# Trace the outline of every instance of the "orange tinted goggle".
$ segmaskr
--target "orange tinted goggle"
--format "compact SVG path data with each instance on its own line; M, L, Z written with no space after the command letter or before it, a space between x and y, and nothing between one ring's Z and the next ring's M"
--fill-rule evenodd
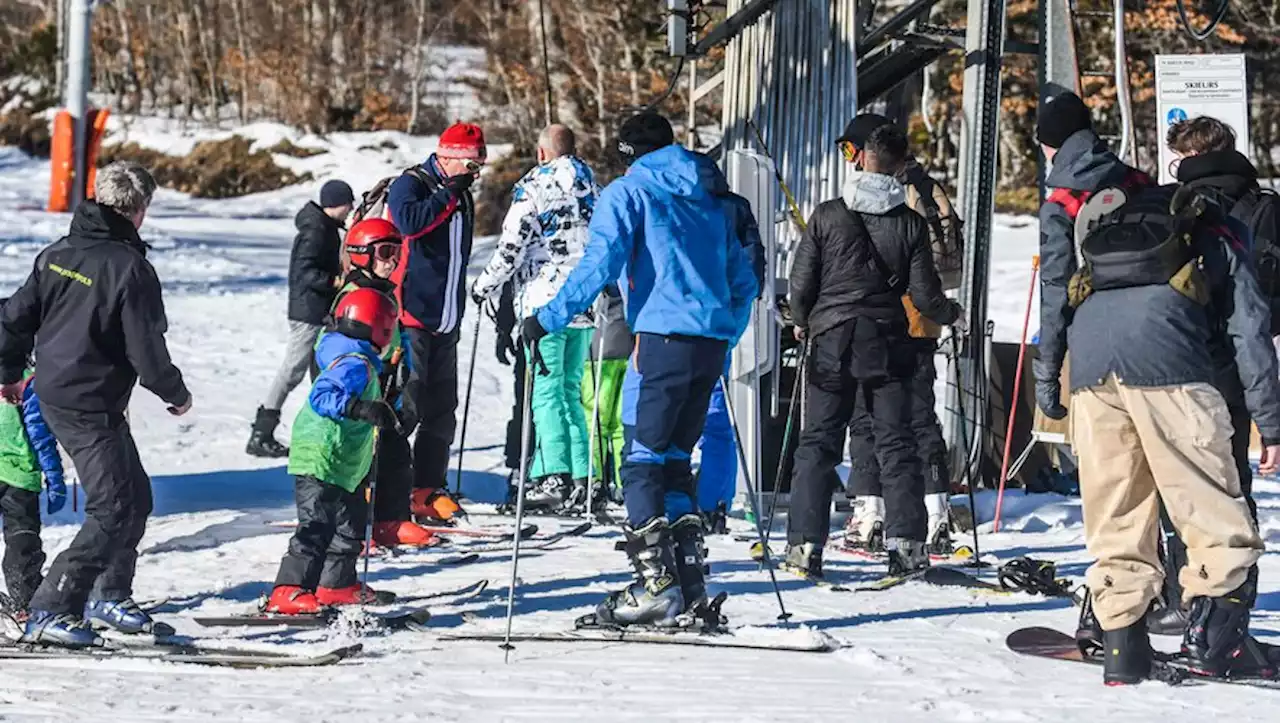
M838 144L838 147L844 160L849 162L853 162L859 150L850 142L844 141Z

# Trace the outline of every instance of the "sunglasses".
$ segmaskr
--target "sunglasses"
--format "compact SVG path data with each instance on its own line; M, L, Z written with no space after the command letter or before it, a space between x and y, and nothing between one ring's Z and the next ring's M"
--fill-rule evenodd
M844 160L848 162L853 162L858 154L858 150L851 142L843 141L838 144L838 147Z
M483 168L483 164L480 163L474 160L470 160L466 162L466 166L467 171L473 174L478 174Z

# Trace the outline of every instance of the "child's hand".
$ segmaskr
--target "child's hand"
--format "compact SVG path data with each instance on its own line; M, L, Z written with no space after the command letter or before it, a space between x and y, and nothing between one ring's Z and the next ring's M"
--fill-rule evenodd
M349 404L347 410L347 418L368 422L377 427L387 429L396 429L399 424L399 419L394 409L386 402L382 400L367 401L356 399Z
M65 507L67 495L67 490L63 473L59 472L50 472L45 474L45 479L47 494L47 505L46 510L48 514L55 514L60 511Z

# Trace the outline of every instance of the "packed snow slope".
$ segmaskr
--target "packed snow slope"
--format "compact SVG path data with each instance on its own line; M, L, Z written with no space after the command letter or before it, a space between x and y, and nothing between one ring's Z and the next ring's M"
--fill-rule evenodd
M884 721L1061 721L1105 718L1110 723L1276 720L1276 693L1228 686L1103 688L1098 669L1014 656L1002 644L1010 630L1034 624L1072 630L1076 614L1068 602L1024 595L990 596L911 584L885 592L841 594L783 577L782 592L793 626L825 632L846 645L830 655L606 644L519 644L506 665L496 644L439 641L432 633L365 637L366 654L336 667L285 671L231 671L143 661L11 662L0 664L0 719L16 721L228 721L257 722L427 719L435 721L571 720ZM290 533L272 522L294 519L291 482L281 461L255 460L242 454L252 415L273 376L285 339L285 283L293 213L315 190L302 187L226 202L205 202L161 191L144 230L165 289L172 352L196 397L192 414L176 420L145 390L136 394L131 411L135 436L154 482L157 509L142 546L136 586L138 598L173 597L162 617L211 645L272 646L289 651L311 651L349 642L348 633L206 630L193 623L194 615L248 611L267 590ZM598 526L587 535L522 557L514 629L563 630L629 575L623 556L612 550L621 533ZM433 564L443 552L429 552L372 563L373 584L405 594L420 594L488 578L492 592L462 605L435 609L434 625L444 633L500 627L510 569L507 554L485 554L477 564L453 568ZM13 292L27 274L36 250L62 233L69 219L41 212L48 176L45 165L0 148L0 296ZM1056 560L1061 574L1079 580L1087 566L1077 500L1011 495L1002 533L982 535L982 552L1002 560L1026 554ZM499 455L511 402L511 371L494 360L492 326L481 324L463 484L467 495L493 501L506 475ZM767 577L733 538L711 538L712 588L730 593L725 611L734 624L775 627L778 609ZM1017 338L1036 240L1034 222L1003 217L998 223L992 307L1001 337ZM1275 643L1280 629L1280 559L1264 556L1256 632ZM1263 532L1271 543L1280 538L1280 483L1257 484ZM52 556L69 544L80 514L68 509L45 529L46 549ZM827 565L833 574L869 581L881 567L832 552ZM463 371L472 348L475 310L470 308L462 330ZM493 248L492 240L477 243L473 275ZM291 398L284 417L291 420L303 398L301 390ZM476 513L475 522L500 525L503 519ZM544 533L570 524L542 518ZM992 499L982 497L980 515L990 520ZM780 634L795 641L811 634L798 630Z

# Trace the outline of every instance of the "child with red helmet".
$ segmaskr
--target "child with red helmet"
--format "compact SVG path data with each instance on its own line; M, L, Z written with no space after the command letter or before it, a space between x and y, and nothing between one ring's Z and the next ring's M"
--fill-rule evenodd
M402 345L402 330L397 322L390 342L382 350L383 371L381 376L384 399L400 412L404 428L383 430L378 439L377 491L374 513L374 543L386 547L400 546L425 547L439 544L440 539L410 519L410 499L413 483L412 454L407 434L413 427L412 408L405 410L403 390L411 367L407 350ZM380 218L368 218L355 224L347 235L344 244L344 256L349 269L335 304L335 310L349 294L359 289L372 289L394 297L395 285L391 280L401 261L403 238L392 223Z
M379 430L393 430L400 424L395 410L384 400L381 380L383 351L393 343L399 309L392 297L369 288L350 291L337 303L330 328L317 344L316 358L322 370L293 426L288 471L296 477L295 486L299 522L280 567L266 610L273 613L300 614L319 612L324 606L377 602L380 596L359 584L356 570L368 509L361 485L369 474Z

